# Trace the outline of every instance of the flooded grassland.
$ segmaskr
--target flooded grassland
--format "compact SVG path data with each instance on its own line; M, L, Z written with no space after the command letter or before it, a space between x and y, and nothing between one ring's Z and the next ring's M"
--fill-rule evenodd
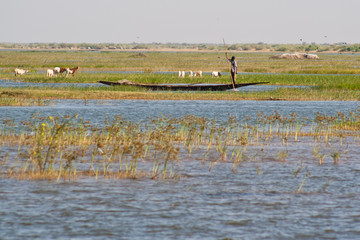
M360 73L359 63L360 55L356 54L319 54L320 60L305 59L294 60L269 58L277 53L233 53L239 65L237 83L260 82L268 82L267 86L276 86L276 88L263 91L215 92L199 92L195 93L181 92L152 92L136 87L122 86L118 87L96 86L89 87L73 86L54 87L50 85L42 86L40 91L36 88L0 88L2 99L27 99L32 98L37 100L74 98L81 99L147 99L160 100L171 99L178 100L182 99L193 100L268 100L272 99L305 101L312 100L335 100L356 101L360 99L359 89ZM113 52L41 51L0 51L0 79L14 81L38 83L73 83L78 84L86 83L93 84L101 80L114 81L125 79L140 83L231 83L228 73L228 65L223 52L198 53L190 52L173 53L165 52L147 52L143 53L125 52ZM56 67L80 67L75 76L47 77L46 70ZM30 73L14 77L14 68L28 69ZM190 71L202 71L204 76L193 78L189 77ZM211 71L217 71L223 73L221 77L211 77ZM178 71L186 71L185 78L178 78ZM299 86L299 88L291 88L287 86ZM12 104L4 102L0 105Z
M2 118L0 145L2 206L1 217L3 221L1 235L5 238L19 239L26 237L42 239L50 238L95 238L126 239L130 236L135 239L172 238L248 239L273 238L354 238L359 234L357 227L359 219L359 147L360 143L358 102L339 102L215 101L106 101L58 100L50 106L20 107L3 107L2 111L7 113L8 118ZM256 223L267 229L255 227Z
M335 238L356 239L359 234L360 207L360 145L359 78L357 71L358 56L325 55L319 61L294 63L281 60L270 60L267 54L239 55L240 66L257 68L258 74L238 74L239 81L269 81L269 85L257 86L222 93L152 92L135 88L113 88L97 84L97 80L118 80L123 78L141 82L184 82L174 72L185 68L183 59L205 72L224 67L222 60L217 58L217 53L172 53L146 53L146 57L133 56L129 53L46 53L17 53L13 55L1 52L8 63L2 62L0 89L2 105L0 109L0 239L105 239L290 239L328 239ZM46 78L44 70L51 66L68 64L71 59L82 68L93 68L92 72L81 71L74 77ZM15 78L7 69L28 63L30 58L32 73ZM219 78L205 76L195 81L217 83L228 82L228 74ZM173 61L157 62L148 59L163 59L164 54ZM144 71L135 73L102 72L102 71ZM167 73L143 73L150 69ZM329 61L337 72L330 73ZM267 73L259 73L261 64ZM127 66L123 67L119 63L127 60ZM282 101L290 98L297 101ZM133 61L139 63L132 68Z

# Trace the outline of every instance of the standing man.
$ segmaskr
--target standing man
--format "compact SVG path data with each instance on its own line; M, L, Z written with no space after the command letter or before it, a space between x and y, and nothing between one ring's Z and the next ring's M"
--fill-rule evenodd
M234 86L236 83L237 67L237 62L235 60L235 56L232 56L231 60L229 60L231 64L231 78Z
M232 56L231 60L230 58L229 60L228 55L226 51L226 57L230 64L231 64L230 73L233 86L234 90L235 90L236 79L237 71L237 62L235 60L235 56Z
M237 64L235 60L235 56L232 56L231 60L229 59L226 46L224 38L223 39L224 46L225 50L225 53L226 57L229 62L229 66L231 77L233 88L235 92L236 88L235 90L236 79L237 69Z

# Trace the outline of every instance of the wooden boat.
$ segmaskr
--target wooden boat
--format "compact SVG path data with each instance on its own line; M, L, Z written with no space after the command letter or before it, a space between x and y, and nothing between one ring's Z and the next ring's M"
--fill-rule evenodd
M231 84L206 84L202 83L188 84L153 84L141 83L137 83L124 79L116 82L108 81L99 81L99 83L112 86L118 86L122 85L135 86L142 87L153 90L160 90L181 91L222 91L226 90L233 89L233 85ZM235 88L243 87L252 85L265 84L270 83L268 82L257 82L255 83L243 83L235 84Z

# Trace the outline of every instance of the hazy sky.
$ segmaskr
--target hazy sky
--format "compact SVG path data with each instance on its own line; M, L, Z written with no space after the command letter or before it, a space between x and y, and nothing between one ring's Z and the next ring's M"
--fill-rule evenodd
M61 43L129 43L133 42L144 43L158 42L163 43L171 42L182 43L221 43L223 38L229 43L300 43L300 39L306 42L327 43L343 42L354 43L360 43L360 0L191 0L43 0L0 0L0 42L30 43L35 42L48 43L52 42Z

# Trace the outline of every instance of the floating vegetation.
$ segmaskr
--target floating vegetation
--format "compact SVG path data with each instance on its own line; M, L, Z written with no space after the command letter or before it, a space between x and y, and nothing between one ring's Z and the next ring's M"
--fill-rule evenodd
M36 115L28 121L22 121L19 127L11 119L2 119L2 127L0 131L0 167L1 177L25 179L36 179L75 180L79 177L112 178L140 178L165 179L182 177L178 167L183 161L198 160L209 166L209 172L219 163L231 164L231 170L236 173L238 168L245 162L254 162L273 161L286 163L290 161L292 152L299 145L308 144L310 149L310 157L303 159L304 155L300 157L301 163L306 162L320 165L331 162L325 157L332 157L332 164L339 164L346 156L349 141L356 145L360 145L360 110L346 114L340 112L334 116L329 116L318 114L314 120L300 119L294 112L288 116L281 115L277 112L267 116L259 113L255 120L247 118L240 122L235 117L229 116L228 121L224 123L218 122L214 119L207 119L190 115L180 118L162 117L144 122L136 123L124 119L120 116L116 116L112 121L106 121L102 127L92 125L75 116L53 117L41 117Z

